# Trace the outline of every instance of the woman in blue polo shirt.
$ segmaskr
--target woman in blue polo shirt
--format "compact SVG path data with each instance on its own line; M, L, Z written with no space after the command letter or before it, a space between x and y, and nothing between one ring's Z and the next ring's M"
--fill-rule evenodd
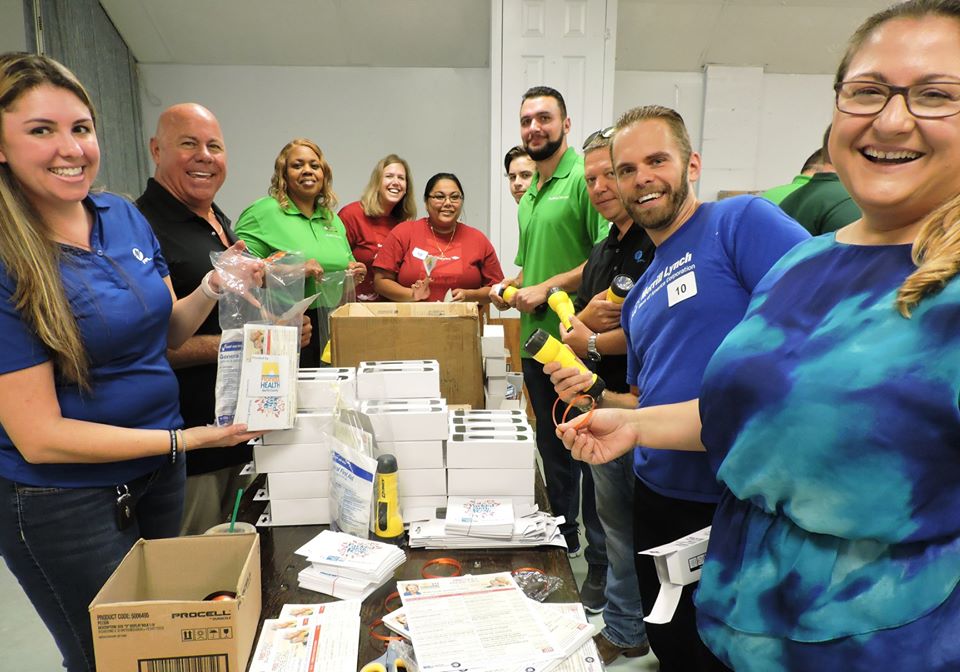
M25 53L0 54L0 386L5 391L0 397L0 552L54 637L69 671L95 670L87 605L137 538L176 536L182 511L185 450L236 444L249 435L242 426L181 428L177 384L164 353L190 336L216 303L219 282L209 274L201 287L180 301L174 296L160 248L148 224L131 203L109 193L90 194L100 162L94 112L88 95L72 73L51 59Z

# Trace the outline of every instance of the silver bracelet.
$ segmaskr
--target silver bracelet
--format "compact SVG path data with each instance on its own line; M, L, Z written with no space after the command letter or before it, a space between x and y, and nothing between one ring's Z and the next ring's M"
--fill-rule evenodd
M210 300L217 301L221 296L221 292L215 292L210 284L210 278L214 271L210 270L203 278L200 284L200 288L203 294Z

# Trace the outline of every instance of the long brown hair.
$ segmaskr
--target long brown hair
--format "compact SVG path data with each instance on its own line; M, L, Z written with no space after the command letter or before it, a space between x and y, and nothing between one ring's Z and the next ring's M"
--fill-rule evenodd
M288 157L293 148L300 146L308 147L317 155L323 175L323 182L320 193L316 198L315 206L327 208L332 211L337 206L337 198L332 186L333 177L331 168L318 145L309 139L303 138L296 138L287 143L282 149L275 160L275 169L268 192L269 195L276 199L283 208L287 207L289 203L286 176Z
M960 195L952 198L927 215L920 227L912 249L912 257L917 269L906 278L898 290L894 306L904 317L909 318L913 309L926 297L939 292L960 270ZM835 84L843 81L852 60L863 44L880 26L894 19L918 19L930 16L941 16L956 20L960 41L960 0L907 0L871 16L858 29L853 35L835 76Z
M66 295L60 270L60 247L49 236L45 223L26 197L17 179L7 163L0 163L0 259L7 273L16 284L12 300L23 319L51 353L55 366L63 377L78 384L81 389L89 389L89 362L76 319ZM3 113L15 105L22 96L40 85L50 85L70 91L87 107L95 124L95 111L89 96L74 74L53 59L39 55L12 52L0 54L0 143L3 131L2 125Z

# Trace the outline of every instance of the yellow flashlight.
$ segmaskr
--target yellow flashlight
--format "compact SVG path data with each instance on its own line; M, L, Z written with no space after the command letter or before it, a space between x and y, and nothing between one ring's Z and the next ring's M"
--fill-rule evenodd
M607 292L606 297L608 301L619 304L623 303L627 295L634 285L634 281L627 275L618 275L613 280Z
M575 313L574 305L568 294L559 287L553 287L547 293L547 302L550 307L558 316L563 327L569 332L573 329L570 319Z
M524 349L537 361L544 364L554 361L559 362L564 368L575 367L582 373L592 373L575 355L558 340L542 329L537 329L528 339L524 345ZM592 374L591 384L583 393L588 395L599 401L605 386L604 382L597 374Z

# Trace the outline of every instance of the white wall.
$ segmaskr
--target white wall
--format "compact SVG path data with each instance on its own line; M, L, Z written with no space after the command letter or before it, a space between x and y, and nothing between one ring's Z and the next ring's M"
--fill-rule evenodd
M13 51L23 51L26 47L24 15L23 10L23 0L0 0L0 52Z
M179 102L199 102L213 111L221 123L228 149L228 177L216 201L233 220L249 204L266 193L276 156L284 144L295 137L309 137L322 148L334 173L334 188L342 205L358 198L376 161L389 153L397 153L410 162L419 215L425 215L422 194L426 179L436 172L453 172L462 180L466 197L462 221L488 231L489 147L489 69L479 68L391 68L141 65L144 142L153 134L158 116L166 107Z
M742 190L763 189L790 181L810 153L820 145L823 132L831 120L833 100L831 75L795 75L762 73L760 87L748 109L743 109L756 135L756 145L745 155L741 154L745 148L735 142L707 144L707 149L724 155L711 157L708 150L704 155L700 197L709 200L715 199L717 189ZM707 100L705 73L696 72L617 71L614 105L615 117L636 105L659 104L674 108L684 117L694 148L704 150L703 131L706 114L727 103L726 112L732 110L738 100L732 85L713 80L712 100ZM735 172L739 177L735 181L726 179L726 167L735 163L747 169ZM724 140L722 130L713 124L714 140ZM751 68L742 68L745 77L749 77ZM756 113L755 105L759 105L759 118Z

